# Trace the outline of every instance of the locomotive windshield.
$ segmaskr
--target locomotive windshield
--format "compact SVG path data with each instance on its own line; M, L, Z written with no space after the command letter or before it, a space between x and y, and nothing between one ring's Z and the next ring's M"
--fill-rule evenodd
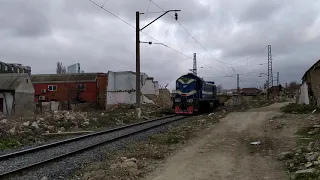
M181 78L177 80L176 85L176 90L181 92L182 93L188 93L192 91L196 90L196 81L195 79L187 78Z

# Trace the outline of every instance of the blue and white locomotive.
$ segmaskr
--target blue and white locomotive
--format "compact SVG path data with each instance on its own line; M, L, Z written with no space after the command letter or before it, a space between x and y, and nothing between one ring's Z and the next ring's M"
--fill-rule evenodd
M191 73L186 74L180 77L176 80L176 89L175 94L173 100L173 107L176 114L193 114L197 112L209 112L213 110L218 107L219 103L217 96L217 92L216 86L214 82L206 81L199 77Z

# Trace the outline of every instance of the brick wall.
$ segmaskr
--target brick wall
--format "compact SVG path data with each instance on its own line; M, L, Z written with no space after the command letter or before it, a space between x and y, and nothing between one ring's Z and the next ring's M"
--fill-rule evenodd
M319 68L312 70L310 73L309 80L312 92L314 97L313 97L319 107L320 105L320 68Z

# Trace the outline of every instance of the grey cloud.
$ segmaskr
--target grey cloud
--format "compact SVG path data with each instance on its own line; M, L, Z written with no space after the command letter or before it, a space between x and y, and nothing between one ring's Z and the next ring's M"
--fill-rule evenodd
M243 86L261 86L266 78L259 78L259 73L267 71L267 65L254 65L267 62L267 52L266 45L271 44L274 61L274 72L280 71L281 82L300 80L302 75L319 57L317 48L320 44L319 37L307 37L307 30L317 23L319 4L306 3L298 0L287 1L265 1L207 0L205 4L200 1L164 0L153 0L165 9L182 9L179 13L179 20L197 40L212 54L220 60L234 66L235 71L218 62L189 36L183 28L178 26L169 16L165 16L147 28L144 32L191 57L194 52L198 53L198 58L203 64L198 63L199 75L222 85L226 88L235 88L236 80L225 75L245 74L241 78ZM0 47L1 61L10 62L18 62L32 66L33 73L54 73L56 61L62 61L66 66L80 61L83 70L87 72L97 72L135 70L135 30L91 3L87 0L26 1L20 0L12 1L6 0L0 6L0 36L1 40ZM162 84L170 83L169 87L174 88L175 79L192 68L192 59L188 59L164 46L141 44L141 71L153 77ZM130 1L120 0L106 0L105 8L124 19L135 27L135 11L146 12L149 0ZM160 14L148 14L147 19L145 15L141 15L141 27ZM151 3L149 11L161 11ZM141 40L146 41L151 40L141 33ZM105 0L93 0L102 5ZM249 60L234 64L245 59Z
M5 0L1 1L0 12L0 31L5 31L13 36L32 37L37 36L41 36L46 35L51 33L51 26L50 22L48 18L48 3L44 2L45 1L36 0L31 3L27 1L15 1Z
M290 1L285 1L287 0L282 1L272 0L267 1L261 0L255 0L251 1L251 4L248 4L247 8L245 8L239 17L239 21L244 22L250 22L248 23L255 22L265 20L267 20L271 18L277 14L285 5L286 4L290 3Z

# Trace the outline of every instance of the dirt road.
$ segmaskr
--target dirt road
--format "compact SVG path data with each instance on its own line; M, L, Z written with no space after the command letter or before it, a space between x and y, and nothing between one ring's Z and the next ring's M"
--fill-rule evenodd
M228 115L222 119L220 123L214 125L204 132L202 137L193 141L191 145L182 150L171 157L167 161L164 165L153 173L146 177L146 180L284 180L289 179L286 174L283 167L280 162L276 160L277 148L270 144L269 145L273 147L268 147L265 129L266 125L272 117L279 113L279 108L287 103L278 103L267 107L252 109L247 112L235 112ZM259 140L263 142L261 145L249 145L253 140ZM262 152L257 146L264 147ZM269 133L268 136L276 136Z

